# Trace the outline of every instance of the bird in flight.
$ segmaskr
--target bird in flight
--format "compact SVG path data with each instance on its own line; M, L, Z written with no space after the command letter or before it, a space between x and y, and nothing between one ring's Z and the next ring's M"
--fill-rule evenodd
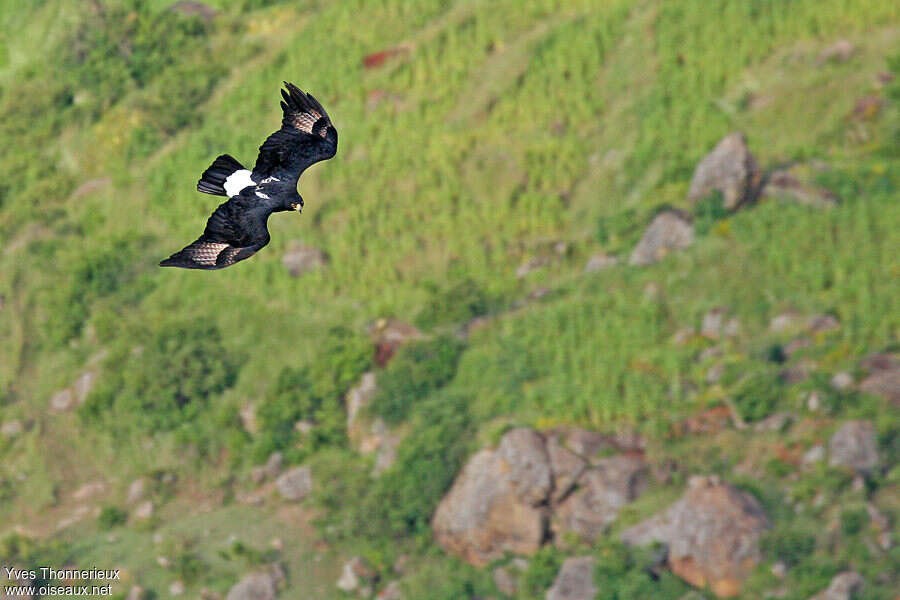
M272 212L294 210L300 212L305 203L297 191L298 178L310 165L334 157L337 147L337 132L321 104L311 95L303 92L291 83L285 82L286 90L282 90L283 121L281 129L270 135L262 145L252 171L245 168L229 154L220 155L202 175L197 185L197 191L229 198L210 215L204 233L194 242L161 262L160 266L213 270L227 267L250 257L270 242L267 221Z

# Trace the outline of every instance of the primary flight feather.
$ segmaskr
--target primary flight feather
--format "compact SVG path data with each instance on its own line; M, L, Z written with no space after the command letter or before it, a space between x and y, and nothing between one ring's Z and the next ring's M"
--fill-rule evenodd
M249 257L268 244L270 238L267 228L268 217L274 212L292 210L301 211L304 203L297 191L298 179L305 169L317 162L333 158L337 148L337 132L321 104L311 95L303 92L291 83L285 82L286 90L282 90L283 127L267 138L261 146L253 171L246 169L235 159L227 154L219 156L203 174L197 184L198 191L230 198L212 213L202 234L197 240L161 262L159 266L167 266L208 270L225 268Z

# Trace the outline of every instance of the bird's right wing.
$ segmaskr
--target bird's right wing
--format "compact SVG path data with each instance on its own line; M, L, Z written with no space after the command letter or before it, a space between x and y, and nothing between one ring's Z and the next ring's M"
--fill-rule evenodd
M209 218L204 233L192 243L159 264L163 266L209 270L225 268L250 257L269 242L269 237L264 218L257 208L248 205L252 200L247 201L243 196L237 196L220 205Z

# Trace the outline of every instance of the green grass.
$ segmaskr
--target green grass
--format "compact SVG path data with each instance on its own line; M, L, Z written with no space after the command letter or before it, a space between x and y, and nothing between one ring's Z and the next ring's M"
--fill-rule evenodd
M875 419L888 468L897 460L898 421L878 399L828 391L828 378L870 352L897 346L900 335L900 108L900 83L879 84L878 74L900 66L900 6L888 0L647 0L343 2L241 0L209 2L221 12L209 25L173 15L166 1L107 0L104 11L59 0L44 0L25 7L0 6L0 74L0 240L0 422L15 418L32 425L16 439L0 438L0 520L30 524L45 538L62 537L82 549L100 534L96 520L56 535L53 524L73 507L69 491L85 481L110 478L118 507L132 478L162 471L191 474L192 490L239 492L247 469L277 449L294 462L311 456L349 478L324 501L340 504L349 489L365 508L389 503L397 489L401 508L330 538L342 552L359 536L382 568L399 548L420 552L420 574L409 580L410 597L421 597L432 580L443 580L433 597L496 593L484 572L461 568L437 553L427 535L428 515L473 443L508 425L571 423L605 429L631 424L696 470L729 472L744 460L741 441L729 450L707 440L666 440L674 422L728 399L748 422L780 410L800 411L813 388L825 398L825 420L854 416ZM280 121L277 90L284 78L317 95L341 133L338 155L303 176L304 214L271 219L272 244L252 260L217 273L157 269L156 262L196 237L218 200L193 191L199 174L223 151L251 165L259 145ZM830 167L818 178L842 200L833 210L815 210L772 199L728 215L711 200L692 208L685 198L694 166L719 138L741 129L764 170L792 161L822 160ZM419 325L430 339L402 353L379 377L384 388L373 410L411 431L398 451L409 472L387 472L376 486L369 485L368 462L348 450L341 398L373 360L365 329L376 319L393 316ZM802 558L812 526L777 527L771 552L798 564L790 593L807 598L839 567L891 569L897 558L867 550L865 525L838 510L830 514L842 537ZM770 349L790 340L767 329L772 317L787 310L837 315L841 329L815 337L804 355L818 364L811 380L797 386L781 385ZM647 268L627 267L627 257L646 224L663 204L685 209L698 219L696 245ZM712 343L673 344L673 335L719 305L742 322L738 337L721 343L727 376L710 386L696 355ZM807 504L820 490L855 507L843 475L826 469L800 475L768 449L759 450L764 489L788 487ZM152 570L151 535L126 524L111 531L137 544L92 548L90 560L128 560L162 594L167 576ZM609 572L611 594L681 593L676 581L648 582L637 558ZM95 392L78 414L48 414L48 399L87 370L98 373ZM284 250L295 240L321 248L330 257L327 267L293 278L279 261ZM202 543L182 547L185 569L214 565L206 584L223 592L235 578ZM206 522L188 504L177 520L163 508L160 527L176 532ZM857 46L849 61L819 62L821 50L842 37ZM251 401L260 408L261 433L244 433L237 412ZM620 257L620 266L584 275L586 258L602 251ZM896 467L870 479L874 493L896 498ZM407 48L375 70L363 67L364 55L397 46ZM853 116L854 102L871 94L886 101L869 119ZM818 427L784 433L785 444L822 442ZM475 316L488 320L463 343L444 341ZM528 594L540 598L550 568L534 565ZM314 421L316 434L304 442L292 427L298 418ZM360 518L353 505L333 507L337 523ZM533 258L548 264L520 279L515 270ZM756 575L748 595L775 585L766 573ZM456 416L436 410L443 398L465 405ZM428 492L417 496L408 474L426 477ZM306 570L321 598L334 589ZM521 301L542 286L552 292L538 301ZM231 504L214 513L252 518ZM448 350L417 357L431 343ZM551 249L558 240L570 245L561 256ZM278 530L278 515L265 518L265 527ZM881 597L873 575L867 597Z

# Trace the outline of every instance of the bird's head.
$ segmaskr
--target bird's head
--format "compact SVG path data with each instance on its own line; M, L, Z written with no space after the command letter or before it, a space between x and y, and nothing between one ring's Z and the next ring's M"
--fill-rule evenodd
M284 209L287 210L297 211L298 213L302 212L304 204L302 197L298 194L296 198L292 198L285 201Z

